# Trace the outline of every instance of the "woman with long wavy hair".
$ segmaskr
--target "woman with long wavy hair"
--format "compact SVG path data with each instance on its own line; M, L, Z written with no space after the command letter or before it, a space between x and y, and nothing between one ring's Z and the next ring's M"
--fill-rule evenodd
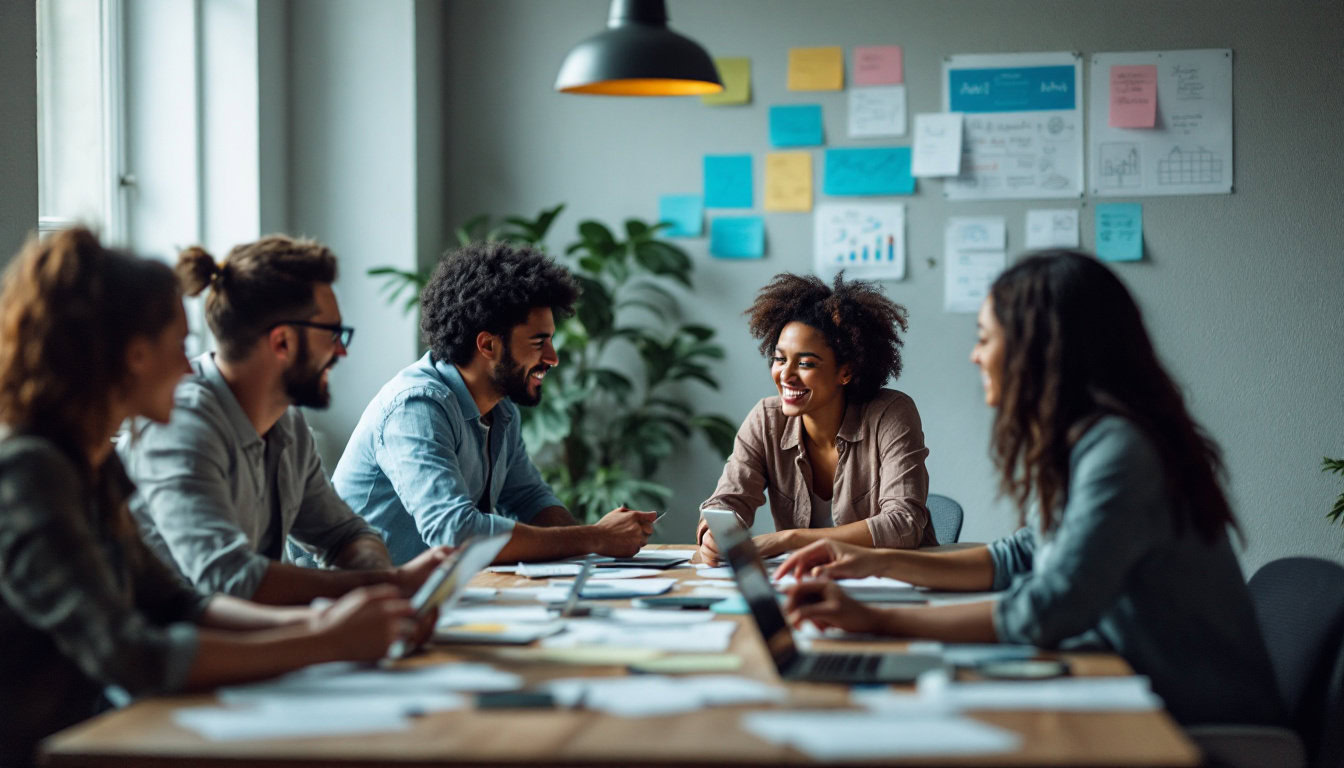
M324 610L267 607L232 597L199 595L164 566L141 541L125 503L134 489L113 450L112 437L126 418L143 417L164 423L172 411L174 386L188 369L183 347L187 326L176 277L166 265L103 248L91 232L75 229L30 242L8 267L0 293L0 681L0 765L28 765L39 738L95 714L109 685L137 695L203 687L269 676L321 661L377 659L406 628L410 607L393 586L356 590Z
M780 573L819 577L892 576L939 590L1005 590L996 602L878 610L853 602L829 580L801 584L790 596L790 621L946 641L1025 643L1048 649L1100 648L1122 655L1138 673L1147 675L1173 715L1183 723L1277 723L1282 711L1269 660L1228 534L1237 527L1221 484L1220 450L1191 417L1178 387L1158 359L1138 308L1122 282L1100 262L1079 252L1059 251L1032 255L1003 273L993 285L978 317L978 337L970 359L980 368L986 403L995 409L991 449L1002 492L1016 504L1022 529L987 546L938 553L863 550L827 541L799 551L781 566Z

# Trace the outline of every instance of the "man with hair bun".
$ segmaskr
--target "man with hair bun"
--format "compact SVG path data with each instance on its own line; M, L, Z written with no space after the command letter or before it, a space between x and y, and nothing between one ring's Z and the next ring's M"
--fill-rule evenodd
M364 584L393 583L409 596L447 553L435 549L404 568L393 568L384 541L338 497L326 476L300 407L325 408L329 403L328 372L346 353L355 329L344 326L332 284L337 276L337 260L327 247L314 241L273 235L233 248L221 264L199 246L182 252L176 270L188 295L205 294L205 315L219 349L191 361L192 372L178 385L171 422L145 426L135 439L123 440L118 449L140 492L131 506L151 546L202 592L221 592L269 604L303 604L317 597L336 597ZM306 568L282 561L290 537L334 570Z
M518 407L540 403L545 373L560 362L552 343L556 317L571 314L579 291L569 272L535 249L495 242L467 246L443 258L421 295L421 328L431 351L387 382L365 410L332 477L341 496L384 535L395 563L404 561L434 545L456 545L470 537L511 531L511 537L496 562L548 560L590 553L627 557L637 552L651 533L656 514L617 507L594 525L580 525L541 478L522 442Z

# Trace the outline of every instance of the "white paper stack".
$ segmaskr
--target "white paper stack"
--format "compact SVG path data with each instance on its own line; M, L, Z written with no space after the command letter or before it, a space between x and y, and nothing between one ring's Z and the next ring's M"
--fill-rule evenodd
M786 696L785 689L745 677L725 675L711 675L680 677L669 677L657 675L639 675L619 678L570 678L551 681L547 686L558 702L567 707L582 707L627 717L639 717L672 714L697 710L705 707L774 702L783 700Z

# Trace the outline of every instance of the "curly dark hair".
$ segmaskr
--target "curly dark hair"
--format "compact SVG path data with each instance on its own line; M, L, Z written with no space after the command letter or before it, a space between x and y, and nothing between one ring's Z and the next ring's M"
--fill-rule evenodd
M900 335L908 329L906 309L883 295L876 283L856 280L846 282L842 271L830 286L816 276L779 273L758 294L747 312L751 336L760 341L759 350L766 357L771 356L784 327L791 322L801 322L821 332L837 358L838 365L849 365L853 376L844 389L846 397L851 402L865 402L874 398L888 380L899 378L903 365L900 350L904 342Z
M507 338L511 329L524 323L532 309L546 307L552 310L557 322L573 313L573 306L579 295L579 287L569 271L537 249L503 242L472 243L444 255L421 294L421 331L435 358L461 366L469 365L475 353L477 333L484 331Z
M1028 505L1035 498L1047 530L1056 527L1061 505L1067 501L1071 449L1091 425L1105 415L1118 415L1132 422L1152 441L1162 459L1169 493L1185 503L1177 505L1176 528L1189 525L1211 542L1229 526L1239 531L1222 487L1224 469L1220 449L1188 412L1180 388L1158 359L1138 307L1120 279L1095 258L1076 251L1056 250L1036 253L1003 272L990 288L991 307L1004 335L1003 388L994 421L991 452L1000 474L1000 489L1017 504L1020 522L1025 522Z

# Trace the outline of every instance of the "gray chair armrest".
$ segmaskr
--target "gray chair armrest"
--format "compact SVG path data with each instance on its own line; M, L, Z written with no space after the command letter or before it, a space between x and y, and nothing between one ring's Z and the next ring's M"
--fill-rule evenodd
M1279 727L1244 725L1200 725L1185 728L1186 734L1204 751L1204 765L1219 768L1303 768L1306 763L1305 751L1299 737L1291 730Z

